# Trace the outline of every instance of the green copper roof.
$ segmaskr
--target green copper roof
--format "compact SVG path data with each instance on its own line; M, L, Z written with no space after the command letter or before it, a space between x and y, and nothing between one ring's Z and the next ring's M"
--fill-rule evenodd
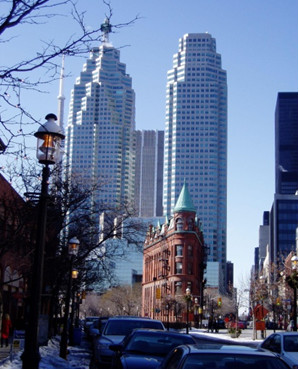
M182 188L182 189L175 206L174 208L174 212L188 211L192 212L196 212L196 209L193 204L188 188L186 183L185 182Z

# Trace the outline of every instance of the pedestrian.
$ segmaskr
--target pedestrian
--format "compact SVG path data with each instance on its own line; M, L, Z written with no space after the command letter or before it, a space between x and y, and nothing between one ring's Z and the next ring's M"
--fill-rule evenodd
M10 332L12 325L11 320L9 314L5 314L3 317L2 321L1 338L1 347L3 347L3 344L5 340L6 346L7 348L8 344Z

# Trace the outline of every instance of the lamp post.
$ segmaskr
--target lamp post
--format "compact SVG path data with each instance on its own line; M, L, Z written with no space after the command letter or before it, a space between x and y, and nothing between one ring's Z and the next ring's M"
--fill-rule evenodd
M42 183L38 209L37 231L36 242L36 246L32 270L30 296L28 322L25 335L25 344L24 351L22 355L22 367L26 369L33 369L38 368L40 359L38 338L39 328L39 319L41 304L41 296L43 281L44 251L47 215L48 191L48 182L50 174L49 165L54 165L61 157L60 143L64 136L59 126L55 122L58 118L53 114L46 115L46 123L40 126L39 130L34 135L37 139L37 158L39 162L44 165L42 173Z
M191 300L191 292L190 288L187 288L186 291L186 297L185 295L186 302L186 306L187 310L186 315L186 334L190 333L189 332L189 307Z
M77 254L79 249L79 244L80 244L79 240L74 236L69 242L68 249L68 253L70 261L69 262L69 272L67 290L66 294L65 307L65 312L63 320L63 331L61 336L60 349L60 357L67 359L67 351L68 329L68 321L70 302L71 297L72 279L77 277L78 271L73 269L73 264L74 258Z

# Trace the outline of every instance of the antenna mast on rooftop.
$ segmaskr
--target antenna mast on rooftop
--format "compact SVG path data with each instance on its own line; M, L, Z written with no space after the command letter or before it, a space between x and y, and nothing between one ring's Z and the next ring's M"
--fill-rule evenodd
M108 18L106 18L103 24L102 24L100 29L103 33L103 43L109 43L109 33L113 32L112 31L112 27Z
M64 114L64 106L65 98L63 90L64 86L64 64L65 56L66 55L62 54L62 62L60 75L59 86L59 94L57 98L58 98L58 124L63 131L64 122L64 118L63 120Z

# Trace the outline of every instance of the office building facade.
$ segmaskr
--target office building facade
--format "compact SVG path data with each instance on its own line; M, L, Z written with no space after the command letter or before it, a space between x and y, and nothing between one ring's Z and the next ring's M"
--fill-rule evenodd
M278 92L275 114L275 194L270 216L270 261L277 265L284 260L290 252L295 250L296 246L296 230L298 227L298 92Z
M279 92L278 94L275 112L275 194L295 194L298 189L298 92Z
M135 208L139 217L155 217L163 215L162 204L163 176L164 143L164 131L146 130L136 130L135 181Z
M123 201L134 203L134 158L135 154L134 141L135 117L135 95L132 85L131 77L127 74L125 64L120 62L120 52L108 42L104 42L101 46L91 50L90 56L84 65L81 74L77 79L71 94L70 106L66 134L66 170L69 181L74 176L84 183L101 183L101 190L97 195L96 200L112 206Z
M179 40L179 51L173 56L173 67L168 72L167 78L164 162L163 206L165 215L171 214L185 179L189 186L190 193L197 211L201 218L205 242L209 250L208 261L220 263L220 274L225 281L226 259L227 195L227 82L226 71L221 68L221 56L216 50L216 41L210 34L206 33L186 34ZM218 288L222 291L226 289L225 284Z

